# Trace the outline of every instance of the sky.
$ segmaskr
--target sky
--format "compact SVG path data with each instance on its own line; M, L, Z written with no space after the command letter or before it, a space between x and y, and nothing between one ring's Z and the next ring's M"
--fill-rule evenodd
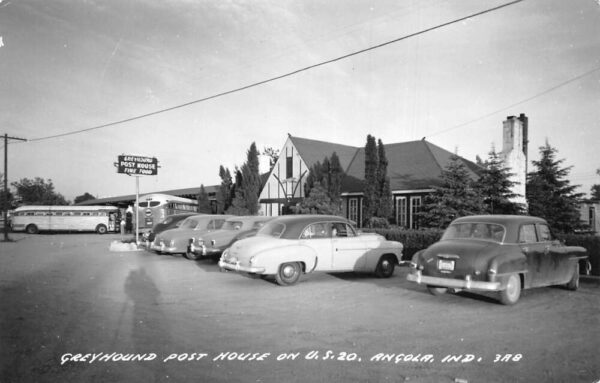
M600 181L595 169L600 168L600 4L599 0L525 0L423 33L416 33L505 4L511 1L451 0L299 0L295 1L151 0L0 0L0 134L27 139L27 143L11 140L8 146L8 182L39 177L52 180L56 191L70 200L87 192L99 198L135 194L135 177L117 173L114 163L121 154L157 157L159 164L158 175L140 177L140 193L220 184L219 165L232 169L243 164L249 147L281 149L288 135L364 147L368 133L388 144L423 139L471 160L486 158L490 149L502 150L502 122L509 116L524 113L529 117L529 161L539 159L539 148L548 142L571 169L569 179L583 194ZM211 97L399 39L401 40L257 86L215 97ZM97 127L190 103L172 110L102 128Z

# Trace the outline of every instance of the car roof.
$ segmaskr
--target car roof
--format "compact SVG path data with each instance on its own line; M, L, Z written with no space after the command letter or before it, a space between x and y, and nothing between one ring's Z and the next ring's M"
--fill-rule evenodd
M250 222L267 221L273 219L274 219L274 217L266 216L232 216L227 219L227 221L235 221Z
M480 222L503 224L504 225L515 224L520 224L528 222L539 223L547 223L543 218L538 217L522 215L474 215L462 217L455 219L452 223Z
M332 215L287 215L283 216L280 216L274 219L271 223L280 223L286 226L285 232L283 233L282 238L298 238L305 227L313 223L336 221L350 224L352 223L345 218Z

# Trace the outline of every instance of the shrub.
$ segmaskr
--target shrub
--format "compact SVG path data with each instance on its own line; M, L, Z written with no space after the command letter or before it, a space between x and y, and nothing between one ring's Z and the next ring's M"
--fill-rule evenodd
M421 230L409 229L404 229L396 227L392 228L367 228L362 230L366 232L374 232L384 236L385 238L389 240L401 242L404 246L402 259L406 261L411 260L412 256L418 251L426 248L439 240L444 230L436 229L425 229Z
M567 245L572 246L580 246L586 249L588 253L588 260L591 265L591 275L600 276L600 236L588 234L557 234L558 239L562 241ZM585 269L581 263L580 266L580 273L585 273Z

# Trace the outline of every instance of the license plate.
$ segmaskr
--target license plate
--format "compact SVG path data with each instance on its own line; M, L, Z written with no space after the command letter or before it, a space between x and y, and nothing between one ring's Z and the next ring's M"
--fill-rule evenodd
M438 269L441 271L454 271L455 261L453 260L438 259Z

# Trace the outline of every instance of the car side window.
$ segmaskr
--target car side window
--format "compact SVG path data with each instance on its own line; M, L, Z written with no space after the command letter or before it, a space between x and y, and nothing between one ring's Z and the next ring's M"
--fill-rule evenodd
M525 224L520 227L519 232L519 243L533 243L537 242L537 236L535 228L535 225L531 224Z
M322 238L328 238L330 235L328 224L324 223L315 223L306 227L303 231L300 237L301 239Z
M552 241L552 236L549 227L545 224L539 224L538 226L540 238L540 241L543 242Z
M341 222L336 222L332 223L332 237L354 237L355 235L354 231L348 224Z

